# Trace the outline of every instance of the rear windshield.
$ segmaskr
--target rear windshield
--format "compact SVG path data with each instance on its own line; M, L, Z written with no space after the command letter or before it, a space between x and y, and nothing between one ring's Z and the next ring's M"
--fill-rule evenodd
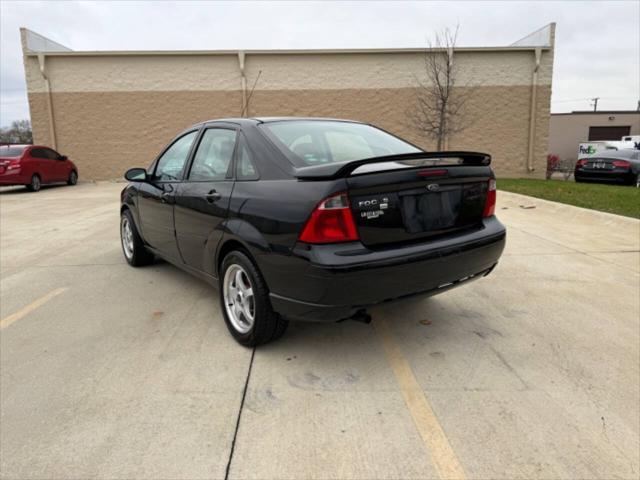
M0 146L0 156L3 157L19 157L23 152L26 147L14 147Z
M344 162L389 155L421 152L418 148L394 136L372 126L357 123L334 121L312 120L269 122L261 125L278 146L294 165L302 167L337 162Z

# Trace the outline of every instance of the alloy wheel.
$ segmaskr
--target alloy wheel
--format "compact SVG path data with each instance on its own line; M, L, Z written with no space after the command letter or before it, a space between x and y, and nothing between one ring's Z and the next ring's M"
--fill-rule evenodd
M129 219L125 216L123 216L121 222L121 239L124 252L125 256L130 260L132 259L134 250L134 240L132 228Z
M243 267L237 264L233 264L226 270L223 282L223 296L225 304L225 308L230 322L237 331L243 334L248 332L252 329L255 319L255 300L252 283L249 277Z

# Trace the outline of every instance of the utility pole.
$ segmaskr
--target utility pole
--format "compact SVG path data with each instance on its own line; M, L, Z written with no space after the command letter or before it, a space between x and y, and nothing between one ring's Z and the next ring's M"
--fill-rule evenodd
M599 98L600 97L596 97L591 99L592 100L592 104L594 108L593 112L594 111L595 113L597 110L597 106Z

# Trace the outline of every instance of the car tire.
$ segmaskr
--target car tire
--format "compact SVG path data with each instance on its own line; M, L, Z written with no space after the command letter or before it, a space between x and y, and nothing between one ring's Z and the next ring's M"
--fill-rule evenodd
M36 192L40 190L41 186L41 179L39 175L38 174L34 174L31 178L31 182L27 185L26 186L27 190L31 192Z
M70 186L76 185L78 180L78 176L76 171L72 170L69 174L68 181L67 179L67 184Z
M127 208L121 213L120 230L122 251L127 262L132 266L137 267L151 264L154 260L154 256L145 246L143 241L138 232L131 213Z
M220 271L220 303L225 322L230 332L237 342L248 347L253 347L274 341L284 334L289 323L273 310L270 302L268 289L265 281L258 269L247 255L242 251L234 250L224 257Z

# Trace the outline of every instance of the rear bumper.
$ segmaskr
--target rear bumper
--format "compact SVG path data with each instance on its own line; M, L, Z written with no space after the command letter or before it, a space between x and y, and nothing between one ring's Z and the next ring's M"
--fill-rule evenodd
M573 173L576 180L586 181L603 182L630 183L635 183L636 174L630 170L622 170L604 171L592 170L578 169Z
M341 246L306 246L296 251L301 261L300 267L287 293L272 289L271 300L274 309L285 317L294 320L317 321L336 321L350 317L359 310L377 304L417 295L432 295L455 287L488 274L497 263L505 246L506 236L505 227L494 217L485 220L483 228L465 234L433 241L428 243L380 251L369 251L360 244L345 244ZM289 264L289 274L293 273L292 264Z
M0 186L23 185L30 183L30 179L26 179L19 169L9 170L0 173Z

